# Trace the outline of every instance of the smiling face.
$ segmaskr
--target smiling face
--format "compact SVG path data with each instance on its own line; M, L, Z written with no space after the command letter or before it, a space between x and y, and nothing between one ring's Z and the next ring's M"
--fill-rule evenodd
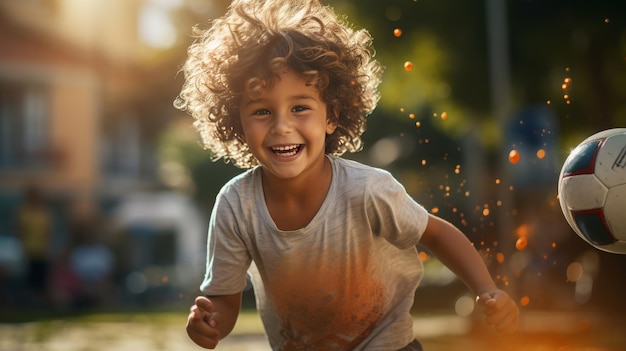
M258 160L266 175L282 179L289 179L294 178L321 170L324 160L326 134L332 134L336 127L327 117L327 105L321 99L317 88L313 85L307 85L307 81L301 76L289 70L279 76L272 87L253 99L245 95L241 101L240 114L243 136L252 153Z

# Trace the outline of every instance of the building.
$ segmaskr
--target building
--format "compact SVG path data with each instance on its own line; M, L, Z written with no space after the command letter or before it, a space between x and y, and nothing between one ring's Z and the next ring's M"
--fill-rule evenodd
M153 192L163 187L159 179L156 145L161 132L180 115L171 105L182 82L177 74L177 67L184 58L187 37L176 32L175 22L190 29L194 13L181 1L125 0L42 0L38 1L0 1L0 236L7 238L15 237L14 217L21 200L21 192L27 185L36 184L45 192L54 212L54 243L50 250L52 255L58 254L68 242L74 203L86 203L104 216L114 213L117 206L123 204L127 195L142 192ZM175 257L185 256L178 246ZM193 213L194 220L203 220ZM183 259L190 265L189 256Z

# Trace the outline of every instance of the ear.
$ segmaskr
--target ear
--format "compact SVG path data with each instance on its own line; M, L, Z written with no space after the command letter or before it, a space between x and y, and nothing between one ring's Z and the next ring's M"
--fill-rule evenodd
M337 126L337 124L329 119L328 121L327 119L326 134L331 134L336 130Z
M326 124L326 134L330 135L331 134L336 130L337 126L338 116L338 111L335 109L331 109L333 110L329 111L329 116L327 117Z

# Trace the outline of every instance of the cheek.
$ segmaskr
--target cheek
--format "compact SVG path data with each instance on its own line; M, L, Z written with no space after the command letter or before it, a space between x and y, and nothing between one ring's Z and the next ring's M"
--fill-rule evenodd
M241 127L241 138L247 145L254 144L258 144L262 142L266 133L265 132L263 126L255 123L244 123Z

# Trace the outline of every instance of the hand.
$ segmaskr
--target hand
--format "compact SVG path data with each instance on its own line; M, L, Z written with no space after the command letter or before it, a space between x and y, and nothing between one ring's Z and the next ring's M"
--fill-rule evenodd
M199 346L208 349L214 349L217 345L220 339L220 334L217 328L217 326L220 320L218 313L214 311L213 303L207 297L200 296L195 299L195 303L190 309L190 313L188 317L186 328L187 333L191 340Z
M477 304L483 307L487 323L494 326L497 331L507 334L512 333L517 330L519 323L519 309L513 300L504 292L500 290L494 290L492 291L484 292L477 297Z

